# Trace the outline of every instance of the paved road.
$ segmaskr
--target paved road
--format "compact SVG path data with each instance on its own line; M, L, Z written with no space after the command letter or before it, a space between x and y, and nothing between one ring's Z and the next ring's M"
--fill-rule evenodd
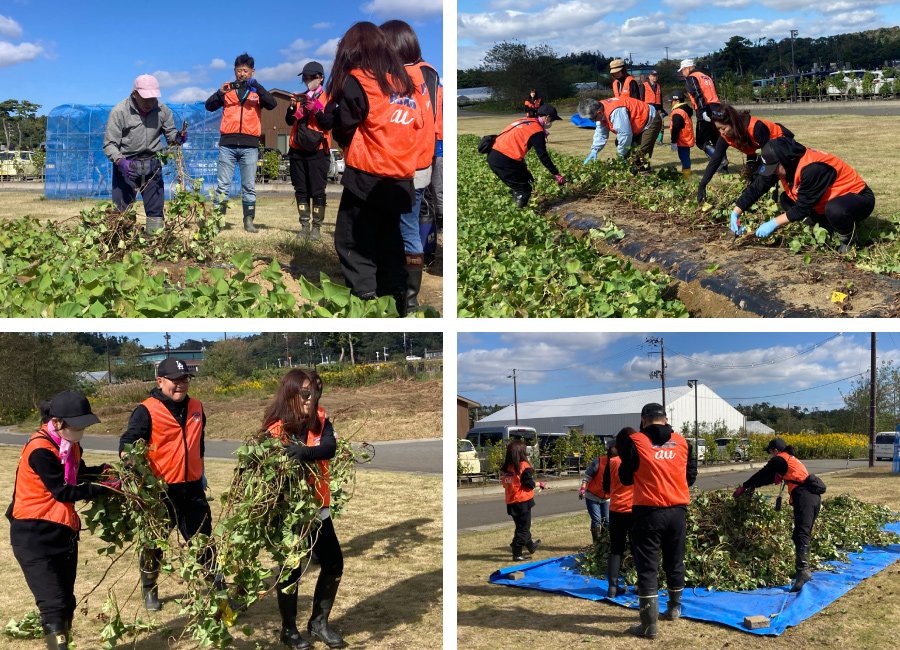
M467 495L466 489L458 490L457 517L457 529L464 530L501 525L510 525L510 519L507 515L502 493L495 491L491 494L483 494L476 487L471 496ZM538 496L533 514L534 518L582 512L586 514L586 507L577 497L577 488L581 481L577 480L564 481L564 486L552 487ZM755 469L748 469L710 473L701 473L694 485L704 490L712 490L728 486L736 486L751 476L763 464L756 464ZM821 475L848 468L848 460L811 460L803 462L811 472ZM849 466L858 468L867 467L867 460L849 461ZM884 460L877 463L884 464Z
M442 474L442 445L440 439L421 439L423 440L391 441L372 443L375 448L375 455L372 462L360 465L361 468L369 468L378 470L433 474ZM115 452L118 448L118 438L111 436L94 436L86 435L82 442L85 451L110 451ZM228 459L241 443L234 441L210 440L206 442L206 454L209 458ZM10 428L2 427L0 431L0 445L22 446L31 434L14 431Z

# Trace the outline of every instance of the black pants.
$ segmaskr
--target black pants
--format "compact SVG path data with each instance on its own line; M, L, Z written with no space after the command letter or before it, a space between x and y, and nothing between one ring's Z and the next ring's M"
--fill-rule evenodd
M321 570L319 575L341 576L343 572L343 557L341 548L334 529L331 517L323 521L313 545L312 550L318 560ZM277 585L278 589L282 590L299 580L303 572L303 563L295 569L281 582Z
M859 194L847 194L836 197L825 205L824 214L810 212L809 217L816 223L830 232L846 235L852 234L855 224L871 215L875 205L875 195L867 185ZM779 199L780 207L786 212L794 206L795 202L782 192Z
M492 150L488 155L487 161L490 168L511 191L514 196L519 195L530 196L534 179L525 162L514 160L503 154Z
M626 541L630 536L630 531L632 524L632 513L628 512L620 512L610 511L609 516L610 546L610 554L623 555L626 549Z
M342 194L335 225L335 246L340 262L343 275L353 294L359 296L375 295L379 296L388 295L394 296L401 316L406 303L405 296L407 278L403 240L400 231L400 211L387 211L380 207L377 196L370 196L368 200L362 199L345 188Z
M330 157L324 152L318 152L312 155L299 155L292 152L289 161L290 178L295 192L296 199L300 204L312 199L314 205L321 206L326 205L326 198L327 176L330 165Z
M791 494L793 507L794 523L792 538L794 542L799 565L801 555L805 558L810 542L813 525L818 515L821 505L821 496L813 494L803 487L799 486Z
M168 488L167 497L164 501L169 515L171 529L177 527L184 540L188 541L195 535L199 533L209 536L212 532L210 507L200 480L183 483L170 484ZM163 554L161 549L156 549L146 555L146 559L142 569L149 574L159 571L159 565ZM207 547L203 556L200 560L211 574L214 568L215 552L212 547ZM155 579L148 579L148 584L155 584Z
M138 194L142 197L146 216L155 217L164 217L164 186L160 160L154 157L145 159L131 161L132 169L136 175L133 181L124 176L117 165L113 163L112 190L112 199L118 211L123 212L135 201Z
M512 546L517 547L524 547L532 541L531 528L531 511L534 505L533 499L527 502L510 504L507 505L507 511L514 521L515 527L514 535L512 541Z
M697 123L695 133L695 140L697 148L705 151L706 147L711 146L715 146L719 138L719 132L713 123L705 121L699 113L697 115Z
M643 158L645 164L649 169L649 161L652 156L658 136L662 129L662 116L657 112L656 116L641 133L635 136L632 145L637 147L639 155Z
M669 590L684 588L684 562L686 531L686 506L675 506L664 508L655 508L635 506L632 513L631 543L637 574L637 585L640 596L648 596L658 593L658 567L660 549L663 556L663 565Z
M73 537L72 546L67 550L48 555L40 549L27 546L13 546L12 550L23 571L28 586L34 596L36 604L39 610L42 624L61 626L73 618L76 606L74 591L78 562L78 544L77 537Z

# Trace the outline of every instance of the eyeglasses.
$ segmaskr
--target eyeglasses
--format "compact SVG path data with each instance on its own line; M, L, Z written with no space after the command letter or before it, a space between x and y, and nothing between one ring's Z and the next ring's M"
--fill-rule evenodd
M174 383L189 383L191 379L192 378L188 375L175 379L169 378L167 377L168 380Z
M312 395L312 391L307 389L303 389L298 392L298 396L304 401L307 401L311 399Z

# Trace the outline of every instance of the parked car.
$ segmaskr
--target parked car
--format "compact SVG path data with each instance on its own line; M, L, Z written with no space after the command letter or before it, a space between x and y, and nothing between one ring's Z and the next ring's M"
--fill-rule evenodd
M696 446L697 458L698 462L705 460L706 450L706 441L702 438L698 438ZM693 444L693 439L689 437L689 441Z
M729 437L716 438L715 440L717 447L717 455L719 459L737 461L742 461L749 460L750 456L749 445L749 440L745 439L737 439ZM735 442L734 450L731 454L729 458L725 456L728 454L728 445Z
M892 460L895 441L900 434L893 432L878 432L875 437L874 454L876 460Z
M458 466L463 475L470 474L481 474L481 462L479 459L475 448L471 441L460 439L457 443Z
M345 170L345 162L341 150L332 148L330 151L330 163L328 175L328 180L339 183Z
M34 152L30 151L24 151L9 150L5 151L0 151L0 179L4 180L21 179L25 180L40 177L40 172L33 163Z

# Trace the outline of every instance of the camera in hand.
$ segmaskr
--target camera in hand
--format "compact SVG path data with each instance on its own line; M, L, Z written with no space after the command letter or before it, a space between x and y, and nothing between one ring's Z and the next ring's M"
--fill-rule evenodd
M233 81L229 83L229 89L241 91L245 89L246 85L246 81Z

